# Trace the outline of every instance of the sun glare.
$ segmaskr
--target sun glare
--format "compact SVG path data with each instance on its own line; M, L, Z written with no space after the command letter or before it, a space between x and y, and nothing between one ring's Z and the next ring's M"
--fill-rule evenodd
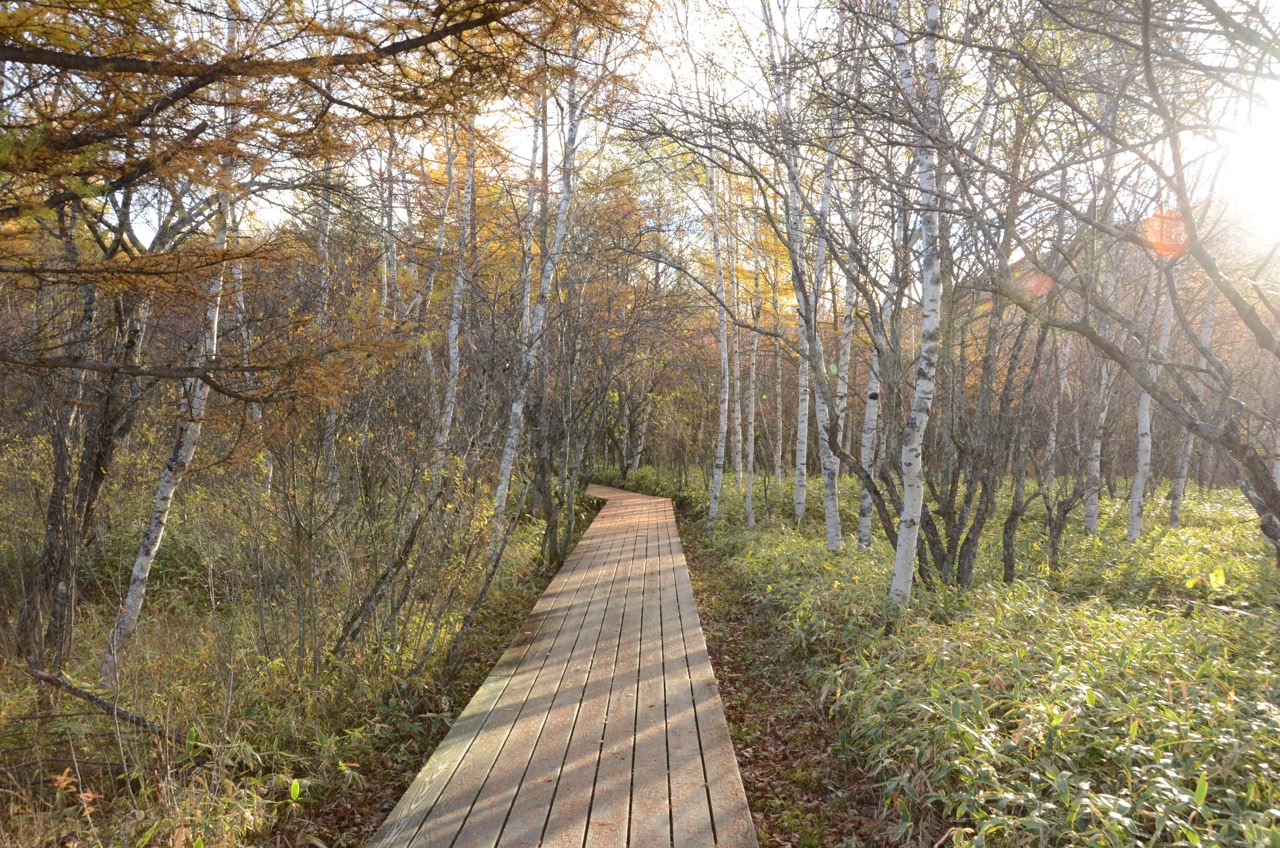
M1266 95L1266 102L1256 105L1227 144L1220 191L1230 213L1244 230L1269 244L1280 242L1280 85Z

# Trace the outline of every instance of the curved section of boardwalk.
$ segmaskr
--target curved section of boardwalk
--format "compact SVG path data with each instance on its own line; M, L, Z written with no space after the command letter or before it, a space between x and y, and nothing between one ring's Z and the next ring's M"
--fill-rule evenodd
M695 606L670 501L592 485L590 494L609 500L539 601L516 638L372 841L375 848L515 846L634 846L638 848L757 845L755 834Z

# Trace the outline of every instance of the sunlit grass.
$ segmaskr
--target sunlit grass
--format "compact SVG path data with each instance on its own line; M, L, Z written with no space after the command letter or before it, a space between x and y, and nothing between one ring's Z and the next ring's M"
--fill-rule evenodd
M796 528L782 497L754 531L736 524L742 499L730 481L724 523L703 551L731 564L743 590L760 596L789 640L791 655L774 661L805 663L809 684L828 707L841 737L833 756L872 779L878 790L877 844L1058 845L1280 845L1280 577L1248 504L1235 491L1194 492L1184 506L1182 528L1168 530L1159 497L1149 507L1146 533L1136 543L1125 542L1127 504L1108 501L1100 533L1091 537L1073 525L1064 539L1060 567L1051 569L1043 540L1042 513L1029 513L1018 536L1018 580L1010 587L1000 582L999 526L989 527L972 589L921 588L906 614L892 617L885 603L893 553L882 539L869 551L826 552L819 513ZM856 506L856 483L842 500ZM697 510L699 493L683 496Z

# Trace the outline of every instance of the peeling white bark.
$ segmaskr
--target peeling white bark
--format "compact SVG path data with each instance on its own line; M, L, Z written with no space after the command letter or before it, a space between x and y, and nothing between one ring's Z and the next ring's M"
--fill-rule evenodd
M1189 431L1183 435L1175 468L1174 478L1171 488L1169 526L1176 529L1180 526L1181 509L1185 494L1196 437ZM1207 301L1199 335L1202 345L1207 348L1212 340L1217 291L1214 286L1208 286ZM1202 354L1198 356L1198 370L1193 382L1196 397L1202 396L1204 385L1204 374L1208 364L1207 358ZM1278 454L1272 469L1280 468L1280 450ZM1280 429L1276 435L1280 441Z
M432 487L437 486L436 479L442 469L452 432L460 377L460 331L466 286L471 272L468 247L475 182L474 118L468 122L463 192L459 217L458 251L446 338L447 356L447 374L444 398L439 425L435 437L431 467Z
M125 651L130 640L137 628L151 570L164 535L174 495L189 470L200 437L209 391L209 384L196 378L188 378L184 383L179 403L172 450L161 472L150 517L131 571L129 588L108 640L100 671L104 684L113 688L117 685ZM198 368L213 364L218 352L220 309L226 270L224 266L219 268L206 292L207 300L204 326L194 363ZM222 190L218 199L219 215L214 247L219 252L225 251L228 241L228 231L231 214L229 192Z
M574 185L574 170L582 103L573 77L568 82L564 114L565 132L561 168L560 196L556 214L556 224L553 239L542 259L536 298L530 312L515 389L509 410L494 501L494 521L496 527L504 520L514 463L523 422L525 401L535 365L543 348L544 326L548 297L558 265L567 231L570 206ZM500 547L499 533L492 533L490 541L490 556L496 555ZM578 49L576 37L571 51L573 58L577 59Z
M1057 482L1057 461L1061 416L1061 399L1067 391L1070 355L1072 337L1069 336L1061 349L1057 358L1057 389L1051 400L1051 407L1045 454L1045 471L1043 484L1046 497L1052 498L1056 492Z
M713 534L718 517L724 476L729 407L730 365L725 275L723 264L720 235L719 206L715 178L714 163L708 163L707 173L711 210L711 232L716 281L716 297L718 305L718 339L721 376L718 401L718 423L716 448L705 534L709 539Z
M1131 543L1140 537L1143 524L1143 511L1152 456L1151 411L1152 398L1148 392L1141 391L1137 407L1138 442L1137 446L1135 472L1130 494L1130 510L1127 538ZM1155 292L1159 305L1159 330L1156 348L1157 356L1162 357L1168 347L1172 329L1172 305L1162 286ZM1157 271L1152 271L1153 286L1157 285ZM1153 367L1153 373L1158 373L1158 364ZM1174 274L1172 267L1167 273Z
M808 348L807 331L802 328L798 342L800 356L797 363L797 389L798 393L794 458L793 512L797 523L803 519L806 511L807 491L807 462L810 395L810 370L808 360Z
M916 95L906 33L902 30L899 1L891 0L890 9L901 85L908 102L919 103L924 117L921 142L916 150L917 180L921 201L921 297L922 307L921 344L911 411L904 431L901 455L903 482L903 501L890 597L895 606L904 606L909 602L914 576L919 529L924 497L923 447L935 390L936 365L940 346L941 290L941 266L939 204L937 185L938 155L930 137L937 134L939 101L937 45L940 11L938 0L931 0L926 11L926 27L923 41L925 97L922 102Z

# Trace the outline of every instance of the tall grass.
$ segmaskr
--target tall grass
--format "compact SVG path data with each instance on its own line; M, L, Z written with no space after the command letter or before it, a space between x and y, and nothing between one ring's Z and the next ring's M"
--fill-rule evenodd
M376 608L374 618L339 657L331 651L344 622L402 545L410 497L389 483L365 489L331 509L320 476L279 464L274 492L262 494L257 476L235 467L208 468L180 492L118 690L107 697L162 726L164 735L142 731L68 695L55 695L32 679L14 650L0 651L0 847L75 844L88 846L361 845L371 835L505 647L552 574L541 556L542 523L525 517L515 527L478 619L464 635L459 632L486 574L491 491L454 471L402 577ZM75 640L65 676L75 685L96 690L98 667L148 507L143 487L118 485L103 495L105 515L87 548ZM23 495L21 469L42 447L9 443L0 454L0 477L9 484L0 500L0 519L20 533L0 535L0 601L12 615L25 588L16 578L38 557L44 493L37 474ZM141 475L146 462L129 451L121 461L126 472L136 457Z

